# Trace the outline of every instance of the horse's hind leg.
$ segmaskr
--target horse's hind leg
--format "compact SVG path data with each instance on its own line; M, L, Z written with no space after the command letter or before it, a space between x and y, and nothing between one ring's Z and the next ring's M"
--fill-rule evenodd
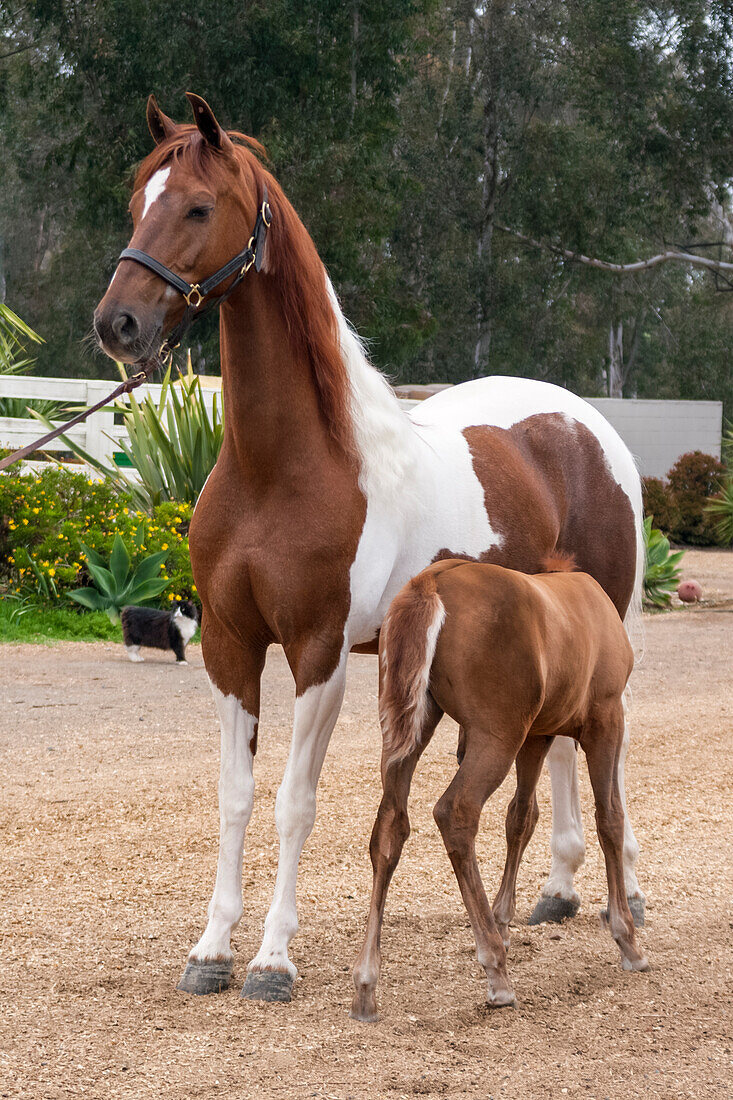
M552 788L552 832L551 847L552 861L550 873L542 889L542 895L528 921L531 926L545 921L559 922L576 914L580 906L580 899L574 887L574 876L586 857L579 793L576 744L568 736L558 736L547 755Z
M431 699L417 747L399 763L386 767L384 753L382 759L382 773L383 795L371 836L370 853L373 870L373 885L364 943L355 963L352 974L355 990L350 1016L363 1022L372 1022L377 1019L376 987L381 963L381 930L388 887L410 830L407 809L408 796L414 771L420 756L429 742L443 713Z
M515 915L517 873L524 852L534 831L539 815L536 794L536 788L544 761L553 739L549 737L533 737L529 736L516 757L517 787L516 792L508 808L506 822L507 856L502 881L493 906L493 913L506 949L509 947L509 925Z
M624 718L620 700L595 716L580 740L586 754L596 807L596 825L605 860L608 884L608 910L606 919L612 935L620 948L624 970L646 970L649 963L636 944L634 923L627 899L623 863L624 841L624 811L618 783L618 765L624 733Z
M504 742L496 741L487 733L466 730L465 755L454 779L434 808L434 815L454 870L475 937L478 960L485 970L488 981L487 1003L494 1008L513 1004L516 1000L506 972L506 952L482 883L475 852L475 840L482 808L486 800L501 783L511 768L515 753L511 737ZM515 741L521 744L521 734Z
M639 845L634 834L627 808L625 790L625 762L630 740L628 725L628 687L623 698L624 722L624 732L618 767L618 776L619 788L624 814L624 871L626 895L635 925L640 928L645 922L645 897L639 885L635 871L635 867L639 854Z

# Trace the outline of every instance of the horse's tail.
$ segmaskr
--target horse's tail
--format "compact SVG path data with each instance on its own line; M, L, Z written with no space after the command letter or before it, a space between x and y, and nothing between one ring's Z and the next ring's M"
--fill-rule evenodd
M445 608L438 593L435 573L429 572L420 574L405 585L392 602L380 634L381 681L380 686L380 716L385 757L388 764L400 761L418 745L427 711L428 685L438 637L445 619Z
M641 661L644 655L644 633L642 607L646 566L646 546L644 528L644 514L641 479L634 462L635 483L630 494L635 523L636 545L636 562L634 588L630 602L624 618L624 625L631 644L634 650L637 664Z

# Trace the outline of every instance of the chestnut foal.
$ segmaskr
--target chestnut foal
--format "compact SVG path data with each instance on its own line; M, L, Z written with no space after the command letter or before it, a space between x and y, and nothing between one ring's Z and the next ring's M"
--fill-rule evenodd
M542 765L555 736L572 737L585 751L596 807L596 826L605 858L608 884L607 924L620 949L624 969L645 970L649 964L636 945L634 924L625 894L623 865L624 813L616 774L624 733L623 694L633 666L633 653L617 610L598 583L587 574L573 572L570 560L546 561L547 573L531 576L497 566L452 559L431 565L403 587L390 605L380 637L380 719L383 733L382 774L383 794L371 838L373 885L365 942L355 964L352 1017L364 1021L376 1020L376 987L380 966L380 936L387 890L409 831L407 802L414 769L444 712L460 723L459 769L434 811L473 928L479 960L488 978L488 1004L498 1008L516 1001L506 970L509 927L515 912L517 868L539 817L535 791ZM507 856L503 878L492 910L483 887L475 854L475 840L483 804L502 782L516 759L517 788L506 818Z

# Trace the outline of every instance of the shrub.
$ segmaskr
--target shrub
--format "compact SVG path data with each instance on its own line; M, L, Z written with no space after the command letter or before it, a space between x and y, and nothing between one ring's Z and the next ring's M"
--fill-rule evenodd
M680 524L681 516L669 487L662 479L654 477L644 477L642 482L644 514L651 516L657 528L669 536L676 532Z
M120 534L130 549L134 569L149 555L165 551L167 556L162 577L170 582L163 603L195 596L188 551L188 528L192 512L192 505L167 503L154 508L152 516L134 509L130 496L116 493L109 485L60 468L48 468L37 477L12 474L0 476L0 581L9 591L52 603L58 603L72 590L89 585L91 578L85 566L83 544L107 560L110 556L116 535Z
M725 473L725 466L713 456L697 451L682 455L668 473L669 489L680 516L678 523L670 533L677 540L697 545L713 545L719 542L714 522L707 508L708 499L719 490L719 483Z
M644 581L644 597L647 602L659 608L668 608L672 595L678 587L681 575L678 565L684 555L684 551L671 552L669 541L660 530L652 527L652 516L647 516L644 522L644 533L646 549L646 565Z

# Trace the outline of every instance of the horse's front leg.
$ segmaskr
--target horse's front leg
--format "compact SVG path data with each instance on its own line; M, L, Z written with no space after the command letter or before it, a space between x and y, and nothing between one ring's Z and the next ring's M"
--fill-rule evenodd
M288 954L289 943L298 930L296 903L296 884L299 861L304 844L313 827L316 813L316 788L329 742L343 699L348 648L344 645L336 668L327 681L300 691L296 668L296 697L292 742L283 778L276 799L275 814L280 843L278 866L274 896L266 919L262 945L250 965L241 996L254 1000L289 1001L297 971Z
M215 888L208 909L208 922L202 936L190 953L184 973L177 987L180 991L198 994L216 993L228 987L233 969L233 956L229 940L243 913L242 886L242 866L244 834L252 812L254 792L253 764L257 741L261 673L265 657L265 649L233 649L224 655L224 664L216 663L217 648L207 666L221 729L221 749L219 790L220 836ZM217 679L225 690L216 687ZM204 638L204 654L208 656Z

